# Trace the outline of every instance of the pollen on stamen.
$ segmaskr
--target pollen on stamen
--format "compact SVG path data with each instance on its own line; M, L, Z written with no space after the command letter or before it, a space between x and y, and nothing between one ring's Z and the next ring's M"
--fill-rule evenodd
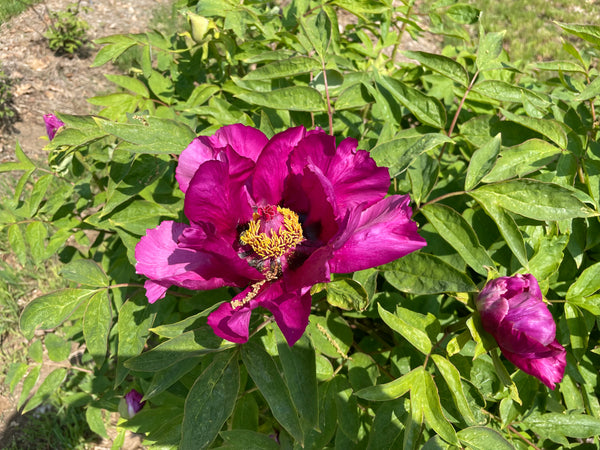
M270 206L259 209L259 212L254 214L253 219L248 225L248 229L240 235L240 239L243 244L250 245L254 252L262 258L278 258L295 249L304 239L298 216L296 213L287 208ZM274 218L277 213L284 221L277 231L272 230L261 232L261 220L269 221Z

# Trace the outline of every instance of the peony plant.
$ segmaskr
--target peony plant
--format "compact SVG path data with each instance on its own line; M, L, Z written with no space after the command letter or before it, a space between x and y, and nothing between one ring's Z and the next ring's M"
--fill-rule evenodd
M314 284L328 282L332 273L348 273L388 263L426 245L411 217L408 195L386 196L390 183L387 169L378 167L366 151L356 150L357 140L346 138L336 147L335 138L320 130L308 131L301 127L288 129L268 139L260 130L239 124L222 127L213 136L195 138L181 154L175 176L185 196L184 211L191 225L167 221L148 231L136 247L137 272L150 278L145 284L148 299L151 303L164 296L169 286L176 285L193 289L212 289L224 286L237 286L243 290L230 301L222 304L208 316L208 323L217 335L232 342L243 343L248 340L248 327L252 310L260 306L270 310L290 346L302 336L307 325L311 307L310 289Z

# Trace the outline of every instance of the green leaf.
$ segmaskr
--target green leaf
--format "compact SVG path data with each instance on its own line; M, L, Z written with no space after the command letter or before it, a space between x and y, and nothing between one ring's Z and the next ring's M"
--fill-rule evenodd
M469 449L476 450L486 450L492 448L495 450L513 450L516 448L497 431L491 428L482 426L473 426L459 431L457 435L462 444L466 445Z
M25 234L25 238L30 248L31 255L34 263L38 264L43 261L46 255L45 252L45 243L48 233L46 226L40 221L35 221L28 224Z
M418 205L427 198L437 182L440 175L440 164L436 158L427 154L422 154L412 162L407 172L411 185L411 199Z
M454 142L442 133L428 133L417 139L413 138L399 138L379 144L370 151L371 155L376 162L378 166L384 166L389 167L391 177L395 177L409 167L414 160L422 154L443 144Z
M509 120L520 124L543 135L549 139L562 149L566 149L568 144L567 134L564 125L560 122L550 119L542 119L529 117L527 116L514 114L506 110L502 110L502 114Z
M347 354L353 341L353 334L347 322L340 316L328 310L326 317L314 315L309 315L309 323L307 330L316 350L332 358L339 358L340 356L347 359Z
M437 368L446 382L456 405L461 413L463 418L467 424L473 425L477 423L472 411L464 394L460 374L457 368L448 360L442 356L437 354L430 355L431 356Z
M275 419L287 430L294 439L300 443L303 443L303 433L298 414L291 397L290 391L284 380L281 376L272 358L258 341L251 340L241 347L241 356L248 373L267 402Z
M585 353L588 346L590 328L587 327L585 318L581 310L576 306L567 302L564 306L564 314L569 332L572 353L579 362Z
M193 357L181 360L177 363L163 370L157 372L148 386L145 390L144 395L144 399L149 399L158 395L163 392L200 364L202 357Z
M217 303L201 312L188 317L178 322L170 324L162 325L149 329L154 333L163 338L174 338L191 329L198 328L207 322L204 319L221 304Z
M470 82L468 71L459 63L448 57L436 54L419 51L404 51L403 53L409 58L417 61L422 65L456 82L467 88Z
M42 363L43 359L43 346L41 341L40 340L36 340L29 346L27 354L29 355L27 356L36 362L41 363Z
M71 262L63 267L59 273L66 279L76 283L94 287L105 287L109 285L109 280L103 269L96 262L91 260L80 259Z
M118 147L134 153L159 153L178 154L182 152L197 135L186 125L180 122L174 120L143 115L134 115L133 117L138 123L119 123L99 118L94 118L100 128L107 133L122 139L133 145L121 145Z
M35 183L28 201L27 200L28 216L33 217L35 216L51 182L52 182L55 176L51 174L47 174L39 178Z
M439 394L436 386L431 375L423 369L417 378L416 376L411 389L411 407L418 411L422 411L425 422L441 437L448 442L455 445L460 445L454 429L444 416L441 406Z
M529 261L529 271L535 276L538 281L541 281L551 277L559 268L563 260L563 253L568 241L568 235L560 235L558 236L546 236L539 241L537 251Z
M469 163L465 180L465 190L471 190L490 172L496 163L496 160L500 151L501 145L501 135L499 132L495 137L490 140L484 145L474 152Z
M30 395L31 391L37 382L40 374L41 365L37 365L32 367L27 375L23 380L21 394L18 401L17 406L18 409L21 409L28 399Z
M324 285L327 293L327 302L331 305L346 310L364 311L368 307L369 303L367 294L365 290L358 282L351 279L337 279Z
M545 108L549 106L549 101L539 94L525 88L510 84L504 81L496 80L485 80L475 84L472 90L481 95L503 102L522 103L526 101L539 108Z
M138 356L125 361L124 366L132 370L147 372L153 372L161 370L171 366L184 359L196 356L223 351L234 346L236 344L228 343L223 343L223 340L214 334L212 328L207 326L186 332L157 346L151 350Z
M362 108L374 101L373 97L369 93L368 88L362 83L356 83L343 90L339 95L335 101L335 110L339 111L347 109Z
M302 28L316 53L320 56L321 60L325 60L326 54L331 41L332 27L331 21L323 9L320 9L319 14L310 16L305 20L300 16L300 23Z
M125 361L140 354L144 348L149 334L149 329L152 325L156 316L156 311L148 305L147 299L143 293L139 292L131 298L126 301L120 308L118 316L118 348L117 371L115 379L115 387L121 384L128 373L128 369L123 366Z
M24 336L28 339L32 338L36 328L47 329L55 328L67 319L73 312L78 307L95 292L91 290L68 288L36 298L25 307L20 319L20 326Z
M277 78L290 77L315 71L321 70L321 65L319 61L313 58L302 56L298 56L289 59L277 61L259 67L245 75L242 79L246 81L259 80L264 80Z
M355 15L360 16L363 14L377 14L382 13L388 11L389 7L382 3L378 0L334 0L332 3L346 10Z
M8 385L11 393L13 393L16 387L26 373L29 367L28 363L11 363L9 367L4 380L4 384Z
M157 226L161 221L162 218L174 218L174 213L157 203L151 202L144 200L135 200L126 207L110 215L108 221L112 226L119 227L131 233L139 235L144 235L147 229Z
M479 20L480 10L470 5L465 4L461 3L456 4L452 5L447 9L446 13L450 19L458 23L463 24L474 24Z
M390 91L393 97L411 112L421 123L441 129L445 129L446 119L446 110L438 99L430 97L400 81L390 77L378 77L377 81L385 88Z
M576 413L568 414L555 413L537 414L535 413L524 418L523 423L540 436L546 436L550 439L556 442L563 442L565 436L574 438L585 439L597 435L600 428L600 419L586 414L580 414Z
M386 280L400 291L419 295L455 292L475 292L477 288L468 276L434 255L423 253L412 253L379 268L383 271Z
M352 387L345 376L339 374L331 381L330 392L334 396L337 412L338 410L338 430L342 432L346 438L355 443L358 442L358 437L360 425L360 419L358 409L358 404L355 396L352 395Z
M27 261L27 255L24 237L19 224L15 223L9 226L7 235L9 244L12 252L16 255L19 262L23 267Z
M507 212L496 204L493 197L487 196L480 196L476 193L473 197L482 207L487 214L496 224L503 238L512 252L517 258L524 268L528 268L529 264L524 239L513 217Z
M94 43L99 44L108 44L101 48L96 55L94 61L90 67L98 67L110 61L115 62L118 57L138 42L126 35L113 35L111 36L94 40Z
M572 191L558 185L530 179L518 179L480 187L476 190L468 193L479 202L487 204L491 203L512 212L531 219L543 221L552 221L593 216L594 212L587 208L575 195Z
M190 390L185 402L181 442L179 447L183 450L195 450L201 448L207 448L214 440L225 422L233 412L240 385L240 373L236 351L218 354L212 362L200 375Z
M583 101L588 100L597 96L600 95L600 78L596 77L588 84L585 87L579 94L577 97L577 101Z
M533 62L530 67L534 69L561 72L573 72L586 73L585 68L580 64L576 62L570 61L540 61L538 62Z
M488 69L496 68L497 64L497 60L501 53L503 48L502 42L505 32L506 31L498 32L484 33L483 29L480 25L480 36L476 59L476 66L479 71L490 70Z
M593 25L567 24L558 22L555 22L562 28L569 33L579 37L593 44L597 47L600 47L600 27Z
M16 141L15 152L16 159L20 162L5 162L0 164L0 173L17 170L21 170L30 171L34 170L36 167L32 160L24 153L18 141Z
M400 397L407 393L414 385L417 379L421 378L424 368L420 366L399 378L387 383L369 387L362 389L355 393L356 396L371 401L389 401Z
M316 359L315 352L310 340L307 336L302 336L291 348L286 342L282 334L277 332L277 348L285 380L290 392L291 398L298 413L302 420L308 425L304 430L308 431L314 427L318 422L319 413L318 406L318 396L316 372Z
M412 325L409 321L405 320L402 314L405 309L399 307L397 313L393 314L384 309L379 303L378 306L378 312L383 321L391 328L402 336L423 354L427 355L431 352L432 344L428 335L425 331Z
M55 394L58 389L65 379L68 371L64 368L59 368L49 373L37 389L35 393L29 400L20 413L24 414L34 409L48 399L51 395ZM30 374L34 372L34 368Z
M584 270L573 284L569 288L566 294L567 302L574 298L581 297L587 297L593 294L600 289L600 263L596 263Z
M93 432L107 439L109 438L105 425L103 416L102 409L90 405L86 409L86 421L92 431Z
M93 295L89 301L83 317L83 332L87 349L92 356L97 366L101 367L105 359L107 350L108 338L112 321L112 313L109 296L107 290L102 290Z
M475 232L469 224L458 212L447 206L439 204L430 204L422 208L421 211L438 232L440 236L450 244L459 254L471 268L480 274L486 276L488 271L486 268L494 268L495 264L479 241Z
M483 177L483 182L488 183L506 180L517 176L522 177L532 172L536 171L554 161L562 153L560 149L550 143L537 139L531 139L519 145L507 148L500 152L500 156L495 165L488 174Z
M281 448L274 439L269 436L254 431L241 429L233 429L228 431L221 431L220 435L223 439L225 443L224 449L232 450L278 450Z
M110 81L114 83L123 88L142 96L142 97L149 98L150 94L145 84L141 81L135 78L122 75L108 74L103 75Z
M326 112L326 104L320 93L315 89L305 86L292 86L265 92L250 91L235 95L240 99L253 105L293 111Z
M56 362L60 362L66 360L69 356L71 352L71 343L56 334L53 333L45 335L44 340L44 344L47 350L49 359Z

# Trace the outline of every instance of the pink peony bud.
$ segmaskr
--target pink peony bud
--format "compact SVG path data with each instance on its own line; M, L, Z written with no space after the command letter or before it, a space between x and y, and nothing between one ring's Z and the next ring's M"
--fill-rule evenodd
M504 356L518 368L540 380L551 389L563 378L566 365L566 352L556 339L556 326L552 316L543 299L537 280L530 274L524 275L518 274L511 277L502 277L489 281L477 298L476 305L481 317L484 329L494 337Z
M53 114L47 114L43 116L45 124L48 137L51 141L53 139L56 133L61 127L65 126L65 124Z

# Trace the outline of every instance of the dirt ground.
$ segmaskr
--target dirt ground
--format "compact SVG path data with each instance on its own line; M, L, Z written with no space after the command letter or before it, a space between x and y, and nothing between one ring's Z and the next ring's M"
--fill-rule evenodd
M113 88L103 74L118 71L108 65L98 68L89 68L98 47L90 43L88 51L72 57L58 56L51 51L42 33L48 20L47 10L57 11L65 9L74 0L46 0L0 26L0 62L3 70L13 81L14 107L20 119L8 130L0 130L0 162L13 160L15 143L17 139L25 152L34 159L45 160L47 155L42 149L47 142L40 137L47 135L42 115L57 111L74 114L85 114L94 112L94 106L88 103L86 99ZM81 6L89 8L80 15L91 25L87 33L90 40L113 34L142 32L146 30L156 8L168 8L171 0L81 0ZM11 443L11 437L27 424L27 419L17 413L15 406L18 397L9 394L4 386L0 391L0 449ZM123 448L130 450L142 448L139 437L128 436ZM110 449L112 440L104 440L87 448L94 449ZM5 351L10 343L5 339L2 346ZM116 428L108 431L116 435Z
M16 139L27 154L46 159L42 147L46 144L40 137L46 134L42 115L56 111L73 114L84 114L93 112L93 105L87 103L86 99L113 87L103 74L115 70L108 65L98 68L89 68L98 47L91 44L89 51L73 57L57 56L50 50L42 33L48 18L44 4L51 11L63 10L74 0L46 0L0 27L0 61L4 70L14 81L13 90L15 107L20 119L10 132L4 131L0 137L0 162L12 159ZM90 8L80 14L89 24L88 36L90 40L117 33L135 33L145 31L155 9L170 4L170 0L82 0L80 6Z

